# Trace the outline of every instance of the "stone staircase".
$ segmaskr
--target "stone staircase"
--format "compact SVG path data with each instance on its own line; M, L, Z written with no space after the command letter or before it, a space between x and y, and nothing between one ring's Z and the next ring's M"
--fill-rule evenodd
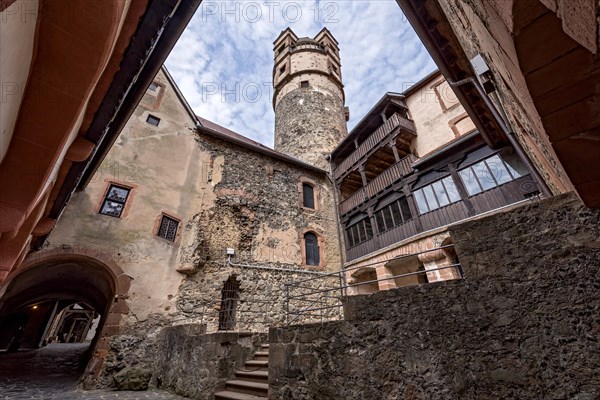
M254 358L245 363L245 370L236 371L236 378L226 382L225 390L215 393L214 400L267 400L268 394L268 368L269 348L269 344L262 344L260 350L254 354Z

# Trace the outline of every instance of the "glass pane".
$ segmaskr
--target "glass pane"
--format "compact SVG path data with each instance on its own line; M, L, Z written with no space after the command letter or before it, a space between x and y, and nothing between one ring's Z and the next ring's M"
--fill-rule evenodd
M367 240L371 239L373 236L373 232L370 218L368 218L364 220L365 227L367 236Z
M450 175L442 180L451 203L453 203L461 200L461 198L453 179Z
M394 226L390 209L388 208L390 207L385 207L385 208L381 210L386 228L386 230L388 230L392 228Z
M360 243L360 239L358 233L358 228L355 224L354 226L352 226L351 230L353 238L353 242L355 246L356 245Z
M394 220L394 226L397 226L403 223L403 222L398 202L396 201L389 205L391 210L392 216Z
M469 167L458 172L466 188L469 195L471 196L481 192L482 191L477 181L477 179L473 173L470 167Z
M414 192L414 198L418 208L420 214L423 214L429 211L424 195L422 191L423 190L418 190Z
M404 197L399 200L401 211L404 221L405 222L411 219L412 215L410 209L407 199Z
M124 205L121 203L114 202L109 200L106 200L103 205L101 210L101 214L103 214L118 217L121 215Z
M351 228L347 228L349 229L346 229L347 238L348 242L348 247L353 247L354 245L354 241L352 235Z
M528 170L522 161L514 154L509 154L501 156L505 162L505 164L515 179L522 176L529 174Z
M433 190L431 186L432 185L429 185L422 188L423 192L425 195L430 210L433 210L439 208L439 206L434 194Z
M484 191L492 188L497 186L494 179L487 168L484 162L480 162L473 165L472 168L480 184Z
M123 203L125 202L127 197L129 193L129 190L127 189L114 186L111 186L108 193L106 199L111 200Z
M432 186L435 193L440 206L441 207L442 207L449 204L450 202L447 195L444 187L441 181L436 181L430 186Z
M366 234L364 226L365 225L361 222L360 222L356 225L358 226L359 238L360 238L359 240L361 243L365 241L366 241Z
M314 191L313 187L307 184L303 184L303 203L304 207L314 209Z
M380 211L378 211L375 215L378 228L378 232L380 233L385 231L385 226L383 220L382 212Z
M485 162L499 185L510 181L513 179L506 168L504 164L498 155L495 155L485 160Z

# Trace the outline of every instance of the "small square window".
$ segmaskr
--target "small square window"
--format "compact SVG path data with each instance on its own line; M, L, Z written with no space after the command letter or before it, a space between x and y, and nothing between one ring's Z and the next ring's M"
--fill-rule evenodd
M280 70L280 75L284 73L286 69L286 66L285 65L281 67Z
M169 241L174 242L176 237L177 232L179 223L179 221L173 218L163 215L161 221L159 229L157 235Z
M154 92L158 92L160 87L157 83L153 82L149 85L148 89L149 91Z
M152 115L148 115L146 122L154 126L158 126L160 122L160 118L156 117Z
M106 215L118 218L120 218L122 214L124 207L130 192L129 188L122 187L117 185L111 184L107 193L103 201L102 206L100 210L100 214Z
M301 88L308 88L309 86L309 81L301 81Z

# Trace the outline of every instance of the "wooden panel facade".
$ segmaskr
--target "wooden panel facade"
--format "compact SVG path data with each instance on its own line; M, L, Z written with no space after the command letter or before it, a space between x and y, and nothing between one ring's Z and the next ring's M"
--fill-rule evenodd
M416 136L416 128L414 122L395 113L382 125L377 129L346 158L336 167L333 174L335 179L339 179L352 170L359 162L359 161L375 151L385 145L384 139L390 139L390 134L399 127L401 131L408 132Z

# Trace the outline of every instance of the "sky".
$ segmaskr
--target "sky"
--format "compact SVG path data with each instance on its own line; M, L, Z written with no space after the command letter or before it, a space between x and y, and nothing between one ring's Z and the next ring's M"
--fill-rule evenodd
M342 79L345 86L346 104L350 110L349 131L386 92L401 92L436 68L429 55L394 0L354 0L240 1L204 0L167 60L166 65L187 100L196 114L268 146L273 147L274 117L272 94L273 42L284 28L290 27L299 37L313 37L326 26L339 41Z

